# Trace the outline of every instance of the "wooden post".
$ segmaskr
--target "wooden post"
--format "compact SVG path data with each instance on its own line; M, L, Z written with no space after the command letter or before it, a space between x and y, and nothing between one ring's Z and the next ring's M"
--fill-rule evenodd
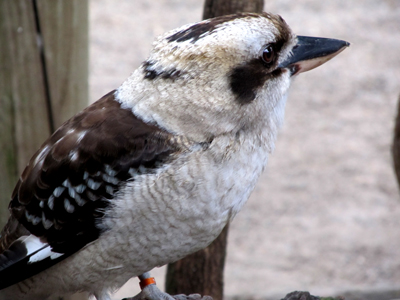
M56 129L65 121L87 106L89 104L88 85L89 68L88 19L88 0L37 0L37 8L40 19L41 32L43 39L44 52L48 77L48 83L50 91L53 125Z
M224 15L237 13L242 12L253 12L262 13L264 5L264 0L205 0L205 3L203 13L203 19L206 19Z
M228 223L219 236L210 246L174 263L168 265L166 279L166 292L172 295L198 293L202 295L210 295L215 300L223 300L223 275L226 253L227 240L229 225ZM263 10L264 0L205 0L203 19L241 12L256 12L261 13Z
M7 208L13 188L29 159L40 146L59 125L88 104L88 0L71 0L67 1L59 0L0 0L0 192L0 224L2 228L8 217L8 212ZM88 299L81 296L67 299Z
M0 6L0 24L1 28L0 41L0 153L1 224L3 226L8 215L7 207L12 191L20 173L33 153L50 133L43 80L43 75L36 35L35 18L32 2L22 0L8 1L2 0Z

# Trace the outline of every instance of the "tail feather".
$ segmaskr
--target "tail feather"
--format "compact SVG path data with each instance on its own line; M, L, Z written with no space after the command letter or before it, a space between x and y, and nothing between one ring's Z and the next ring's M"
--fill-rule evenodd
M10 247L0 254L0 290L19 282L32 276L53 265L64 258L65 258L65 254L52 252L50 245L44 243L37 237L33 235L22 236L10 245Z

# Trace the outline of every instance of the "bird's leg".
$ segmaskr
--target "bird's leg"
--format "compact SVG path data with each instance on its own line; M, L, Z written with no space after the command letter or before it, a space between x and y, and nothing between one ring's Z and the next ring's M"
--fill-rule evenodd
M131 298L125 298L122 300L214 300L209 296L202 296L198 294L185 295L181 294L173 296L166 293L160 291L156 285L154 277L151 277L149 272L147 272L137 277L140 279L140 286L142 290L139 294Z
M151 276L149 272L146 272L139 276L138 277L140 281L140 286L142 290L140 293L135 296L131 298L126 298L122 300L145 300L143 299L152 300L175 300L173 297L166 293L161 292L156 285L155 279Z

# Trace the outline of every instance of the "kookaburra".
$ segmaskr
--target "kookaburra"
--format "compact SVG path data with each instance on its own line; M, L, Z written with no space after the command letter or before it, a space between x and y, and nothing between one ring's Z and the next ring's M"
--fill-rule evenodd
M296 36L279 15L244 13L215 18L184 26L167 33L157 39L149 56L118 89L112 91L64 123L34 154L16 184L9 207L11 215L1 234L0 245L0 300L44 300L50 296L70 294L85 290L100 300L110 299L109 293L123 285L131 277L140 276L146 289L155 289L147 272L154 268L177 260L209 245L246 202L267 162L283 119L288 90L294 75L315 68L339 53L350 44L341 40Z

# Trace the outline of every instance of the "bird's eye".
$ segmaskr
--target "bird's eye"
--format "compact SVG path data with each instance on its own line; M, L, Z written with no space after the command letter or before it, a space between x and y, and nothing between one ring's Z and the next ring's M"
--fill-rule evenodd
M262 55L262 59L266 64L270 64L274 59L275 57L275 53L274 49L272 45L268 45L263 51Z

